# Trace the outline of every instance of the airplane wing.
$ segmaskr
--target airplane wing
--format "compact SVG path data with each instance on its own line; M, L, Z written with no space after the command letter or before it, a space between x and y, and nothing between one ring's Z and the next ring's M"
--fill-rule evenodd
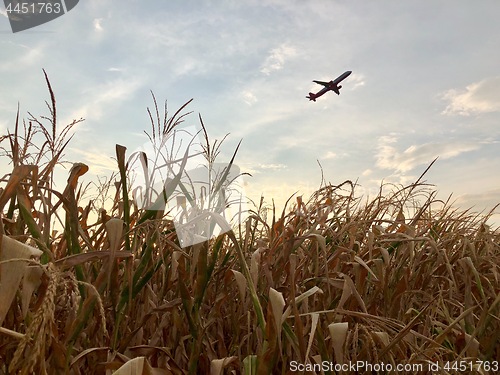
M321 85L325 86L325 87L329 85L329 82L325 82L321 81L313 80L313 82Z

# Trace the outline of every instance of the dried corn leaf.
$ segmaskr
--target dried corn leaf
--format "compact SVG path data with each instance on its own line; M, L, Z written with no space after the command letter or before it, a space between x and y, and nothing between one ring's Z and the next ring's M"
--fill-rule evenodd
M238 271L234 270L230 270L233 272L236 282L238 286L240 295L243 303L245 301L247 284L246 279L242 273Z
M316 293L320 293L322 294L323 292L319 287L315 286L308 290L297 297L295 299L295 304L299 304L300 303L304 300L313 295ZM291 312L291 306L288 306L283 315L282 321L284 321L290 316Z
M280 349L281 347L281 337L282 323L283 309L285 305L285 301L283 296L281 292L279 292L272 288L270 288L269 297L273 313L274 321L275 321Z
M309 355L313 342L314 337L318 323L319 319L319 315L318 313L314 313L312 315L312 319L311 330L310 332L308 346L306 352L306 360L309 356Z
M343 364L344 352L344 344L346 339L348 328L348 322L340 322L338 323L332 323L328 326L334 350L335 360L338 364Z
M112 218L106 222L106 228L110 245L110 250L113 255L118 250L121 240L123 232L123 228L124 224L123 220L116 218Z
M156 375L153 369L148 362L145 357L138 357L128 361L123 365L115 372L112 374L117 375Z
M360 256L355 255L354 258L354 260L367 270L369 274L370 273L373 276L374 280L378 282L379 280L375 274L371 269L366 263L364 260L359 257Z
M1 326L19 287L19 285L27 267L26 263L23 259L28 260L32 257L38 257L42 255L42 251L13 239L5 235L1 236L0 267L0 326Z
M211 361L211 372L210 370L211 375L219 375L223 374L223 370L226 366L235 361L239 358L235 356L231 356L233 357L228 357L221 359L215 359Z
M23 280L22 293L22 297L21 301L22 305L22 310L23 318L26 317L28 310L29 303L33 292L37 289L41 282L41 277L43 273L43 269L38 266L28 266L26 268Z
M260 248L253 252L251 257L250 272L254 286L257 286L258 277L261 258L261 248Z
M384 345L384 347L389 345L390 341L390 338L387 332L379 331L375 332L372 332L373 337L377 339L379 341ZM407 337L406 335L405 338Z

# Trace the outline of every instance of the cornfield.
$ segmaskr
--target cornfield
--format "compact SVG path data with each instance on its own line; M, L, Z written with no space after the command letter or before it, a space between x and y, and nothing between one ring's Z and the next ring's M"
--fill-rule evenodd
M74 122L59 130L55 96L47 75L49 116L21 121L18 112L13 132L1 137L3 157L13 167L0 181L0 374L268 374L313 373L322 374L375 373L494 374L500 365L500 232L487 224L488 216L460 210L436 198L436 191L421 178L409 186L382 186L379 195L366 201L356 196L356 184L348 180L338 185L324 184L308 199L291 197L282 213L260 202L237 227L208 240L182 247L167 211L147 209L131 199L129 167L126 147L116 145L116 174L100 187L110 198L110 206L95 213L95 201L86 201L83 177L89 168L84 163L73 163L64 191L54 189L54 172L61 165ZM184 106L171 117L160 115L155 100L155 111L149 112L152 125L151 138L169 135L185 118ZM215 162L221 143L211 142L205 134L204 156L209 164ZM164 189L166 199L182 182L175 175ZM41 135L44 141L37 146L35 138Z

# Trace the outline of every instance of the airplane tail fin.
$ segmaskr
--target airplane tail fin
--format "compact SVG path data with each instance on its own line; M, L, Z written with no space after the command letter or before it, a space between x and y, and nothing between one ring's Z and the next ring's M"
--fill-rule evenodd
M307 98L311 101L312 99L312 101L316 101L316 98L314 93L310 92L308 96L305 97Z

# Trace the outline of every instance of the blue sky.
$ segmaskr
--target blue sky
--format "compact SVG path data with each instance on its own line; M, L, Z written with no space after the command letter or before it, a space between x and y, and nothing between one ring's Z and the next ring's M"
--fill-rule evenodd
M83 0L66 15L34 29L12 34L3 6L0 17L0 130L13 129L18 101L24 118L28 113L47 114L44 103L48 96L41 68L47 71L57 98L61 126L75 118L84 117L66 154L68 160L89 164L88 178L117 170L112 159L117 142L132 150L147 141L142 132L150 129L146 107L151 107L151 89L160 103L167 99L171 114L192 97L187 122L196 123L200 112L211 138L219 140L228 133L219 161L228 161L237 143L243 139L235 164L254 176L246 180L246 193L256 199L262 192L267 200L276 199L279 204L297 190L306 197L321 184L320 161L325 180L337 185L347 179L359 181L361 194L376 194L381 182L410 183L418 177L435 157L440 157L425 179L436 186L442 199L451 194L463 208L488 209L500 202L500 69L500 28L498 21L500 2L491 0L480 1L331 1L323 0L223 1ZM320 89L312 80L330 80L347 70L354 71L343 83L340 97L331 92L311 103L304 96Z

